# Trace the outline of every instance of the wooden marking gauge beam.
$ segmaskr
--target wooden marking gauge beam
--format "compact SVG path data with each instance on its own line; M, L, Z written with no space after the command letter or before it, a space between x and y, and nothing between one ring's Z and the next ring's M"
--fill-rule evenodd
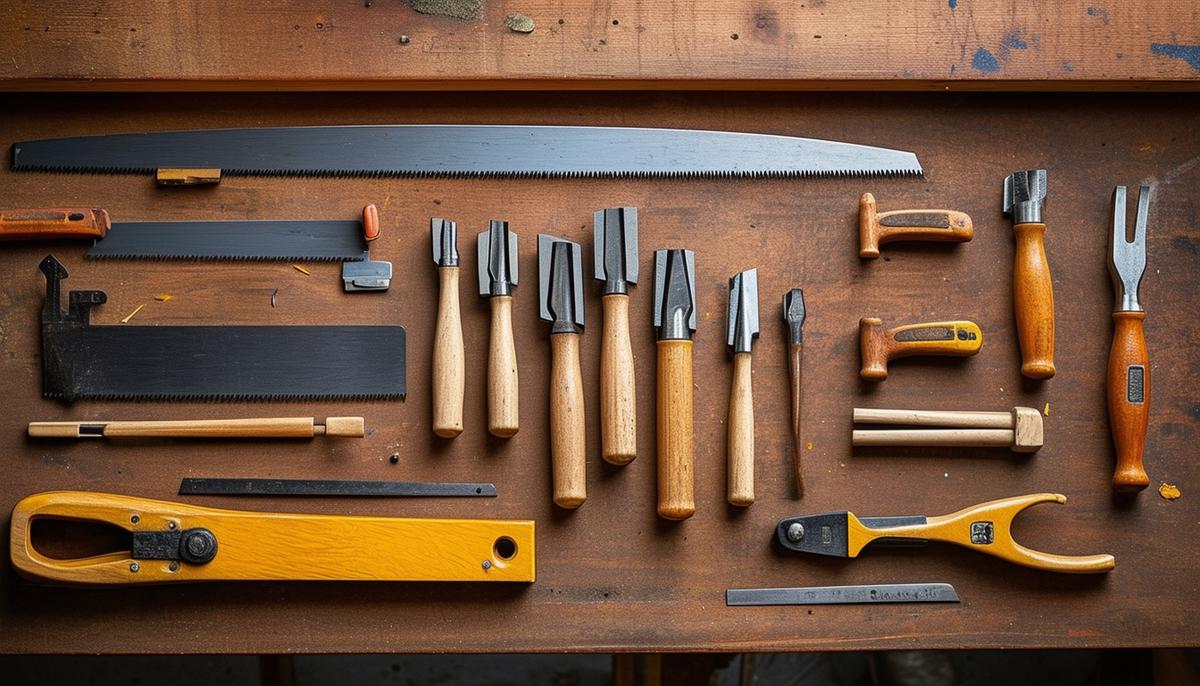
M855 408L852 421L857 424L876 424L912 427L938 427L934 428L918 428L853 430L852 439L853 446L931 446L954 447L1010 447L1014 452L1029 453L1035 452L1043 445L1043 427L1042 416L1036 409L1025 407L1014 407L1011 412L977 412Z

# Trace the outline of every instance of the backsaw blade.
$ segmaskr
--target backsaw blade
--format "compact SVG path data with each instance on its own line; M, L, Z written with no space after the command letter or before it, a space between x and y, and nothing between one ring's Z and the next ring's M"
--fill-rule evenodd
M12 147L12 169L112 173L151 173L161 168L215 168L228 175L292 176L607 177L665 177L920 176L923 171L914 153L832 141L755 133L618 127L455 125L394 125L257 128L134 133L16 142Z
M291 221L271 220L261 221L123 222L114 224L106 237L99 239L87 253L88 258L115 258L250 260L361 261L368 254L361 221Z

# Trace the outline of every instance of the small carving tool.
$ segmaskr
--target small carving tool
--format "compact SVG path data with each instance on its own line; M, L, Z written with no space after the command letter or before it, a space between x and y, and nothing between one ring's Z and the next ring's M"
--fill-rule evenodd
M432 361L432 376L433 430L436 435L445 438L454 438L463 431L463 410L465 383L465 358L459 301L459 259L456 222L435 217L431 222L432 250L440 284Z
M956 544L1028 567L1049 571L1072 573L1106 573L1116 565L1113 555L1067 556L1041 552L1024 547L1013 540L1011 529L1013 519L1023 510L1038 503L1049 502L1066 503L1064 494L1040 493L995 500L941 516L903 516L860 518L849 511L788 518L779 521L776 532L779 544L791 551L850 558L857 557L863 548L874 541L897 543L936 541Z
M1054 304L1051 276L1044 245L1045 224L1043 214L1047 191L1047 176L1045 170L1015 171L1005 179L1003 194L1004 213L1012 217L1016 243L1013 278L1014 308L1022 359L1021 374L1031 379L1046 379L1054 376Z
M595 278L603 282L603 304L604 318L601 343L600 388L601 447L603 460L616 465L627 464L636 458L637 439L635 370L630 336L628 311L629 301L628 288L638 280L638 228L636 207L601 209L594 214L594 248Z
M533 582L535 578L535 522L526 520L428 519L235 511L127 496L75 491L54 491L28 496L15 505L11 519L10 556L17 571L30 579L71 584L96 585L229 581L397 581ZM65 520L111 526L128 532L127 547L83 558L50 557L39 550L36 522L51 520Z
M947 583L912 583L908 584L881 584L811 587L726 589L726 606L826 605L917 603L958 603L959 598L953 586Z
M900 241L965 242L973 238L973 224L971 218L965 213L957 211L934 209L895 210L881 213L877 212L876 201L872 193L864 193L860 198L859 230L861 258L878 258L882 244Z
M584 405L579 345L584 326L583 281L581 247L578 243L543 234L538 236L539 293L539 311L541 319L551 322L550 431L553 484L553 500L560 508L573 509L583 504L586 498L586 467Z
M182 479L179 495L277 496L316 497L496 497L496 489L492 483L435 483L384 481L329 480L250 478L189 478Z
M794 288L785 293L783 304L784 319L787 325L789 373L791 396L791 423L794 458L793 462L796 488L796 497L800 498L804 495L803 457L801 435L803 336L803 327L806 316L806 308L802 289Z
M755 499L754 478L754 459L755 447L751 349L754 341L759 336L759 321L757 269L741 271L730 279L726 342L733 361L733 373L729 401L727 432L727 499L730 504L742 507L752 505Z
M856 446L930 446L953 447L1007 447L1017 453L1035 453L1043 444L1043 417L1035 408L1015 407L1009 412L941 411L920 410L853 408L853 423L917 427L923 428L852 430L852 444Z
M655 270L653 318L657 341L657 436L658 514L665 519L679 520L691 517L695 512L694 489L694 437L693 412L694 402L692 337L696 329L696 304L694 252L683 249L655 251Z
M365 434L363 417L329 417L322 423L311 417L291 417L285 418L192 420L170 421L114 421L98 420L83 422L51 421L28 423L28 436L38 438L75 439L82 438L310 438L318 436L362 438Z
M488 413L488 429L491 434L501 437L512 437L519 430L519 392L517 360L512 327L512 290L517 286L518 276L517 235L510 231L508 221L491 220L488 231L480 233L477 238L479 294L489 300L491 312L487 389Z
M960 321L908 324L885 330L881 319L868 317L860 320L859 326L861 361L860 377L870 380L882 380L887 378L889 360L912 356L943 356L964 357L978 354L983 342L983 334L975 323L964 320Z
M1107 399L1109 418L1117 459L1113 482L1114 489L1120 492L1137 492L1148 486L1149 478L1144 469L1143 456L1148 423L1150 396L1150 370L1144 332L1145 313L1139 301L1139 291L1146 264L1146 239L1150 194L1149 186L1141 186L1132 240L1126 230L1126 187L1116 185L1113 196L1113 212L1109 251L1109 270L1115 293L1114 330L1107 371Z

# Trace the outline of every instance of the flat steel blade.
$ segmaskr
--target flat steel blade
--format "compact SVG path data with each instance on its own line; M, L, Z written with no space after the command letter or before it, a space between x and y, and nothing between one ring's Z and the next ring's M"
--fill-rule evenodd
M389 481L278 479L260 478L189 478L182 479L179 495L281 496L310 497L496 497L496 490L492 483L409 482Z
M227 175L289 176L608 177L826 177L920 176L923 171L914 153L832 141L776 135L717 131L614 127L454 125L392 125L259 128L133 133L26 141L12 145L13 170L113 173L150 173L163 168L217 168Z
M114 224L106 237L97 241L87 254L88 258L134 259L198 259L286 261L296 260L315 261L362 261L367 253L361 221L303 221L197 221L175 222L129 222Z
M808 605L873 604L908 603L960 603L955 587L947 583L915 583L911 584L888 584L782 588L726 589L726 605L731 606Z

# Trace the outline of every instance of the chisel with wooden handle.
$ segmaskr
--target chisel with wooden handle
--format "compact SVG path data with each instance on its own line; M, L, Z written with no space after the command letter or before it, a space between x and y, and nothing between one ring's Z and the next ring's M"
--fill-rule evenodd
M579 344L584 325L583 285L581 246L577 243L543 234L538 236L539 292L539 314L543 320L551 322L550 433L554 504L566 509L578 508L586 501L586 456L584 406Z
M983 336L979 326L969 321L957 321L909 324L885 330L881 319L868 317L860 320L859 328L861 360L860 377L870 380L882 380L887 378L889 360L912 356L947 356L962 357L975 355L982 348Z
M512 437L519 430L519 386L517 362L511 317L513 296L512 291L518 282L517 236L509 230L508 222L492 220L487 231L480 233L477 238L479 292L482 297L488 298L491 310L491 320L488 362L487 393L488 409L488 429L491 434L500 437Z
M971 218L965 213L951 210L933 209L895 210L881 213L877 211L876 201L872 193L864 193L860 198L859 230L861 258L879 258L881 244L901 241L962 242L971 241L974 232Z
M602 209L594 213L594 276L603 282L603 302L604 317L601 342L600 387L601 454L603 459L611 464L624 465L636 458L637 448L636 393L634 364L628 318L629 286L636 283L639 275L637 209L632 207Z
M113 421L99 420L82 422L52 421L28 423L28 436L38 438L76 439L82 438L310 438L318 436L341 437L363 437L365 433L363 417L329 417L322 423L311 417L290 417L286 418L229 419L162 421Z
M733 373L729 401L727 432L728 473L727 478L727 499L730 504L744 507L753 504L755 497L754 479L755 459L755 435L752 384L752 344L759 334L757 269L741 271L730 279L726 343L733 362Z
M433 374L431 395L433 405L432 422L434 433L442 438L454 438L463 431L463 409L465 385L465 358L459 301L459 259L456 223L447 219L433 218L431 224L433 259L437 267L439 282L439 294L432 361Z
M1107 401L1110 424L1117 458L1113 486L1116 491L1137 493L1149 484L1149 478L1144 468L1144 447L1148 424L1150 396L1150 370L1144 332L1145 313L1139 301L1139 291L1146 264L1146 238L1150 193L1149 186L1141 186L1132 240L1126 230L1126 187L1116 186L1113 196L1113 213L1109 249L1109 270L1114 289L1115 301L1113 314L1114 330L1107 371Z
M1043 214L1047 191L1046 170L1015 171L1005 179L1003 195L1004 212L1012 217L1016 244L1013 277L1014 308L1022 359L1021 374L1032 379L1046 379L1055 375L1054 354L1054 302L1051 276L1044 245L1045 224Z
M658 514L665 519L679 520L691 517L695 511L694 488L694 429L693 344L692 337L696 329L696 306L694 252L682 249L655 251L655 277L653 319L657 341L657 436Z
M801 437L803 358L803 328L806 317L806 308L802 289L794 288L785 293L783 304L783 316L787 325L789 380L791 395L791 429L793 445L793 467L797 498L803 497L805 490L805 484L803 474L803 449Z

